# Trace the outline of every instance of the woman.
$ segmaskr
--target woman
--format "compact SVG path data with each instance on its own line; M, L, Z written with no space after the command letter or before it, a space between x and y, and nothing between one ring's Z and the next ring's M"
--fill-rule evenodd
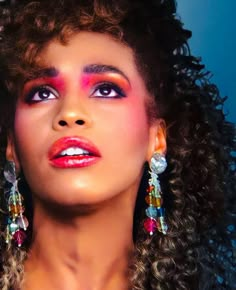
M4 9L4 25L1 35L2 92L1 101L1 163L3 174L1 201L2 207L2 231L1 250L2 264L1 289L27 290L32 289L93 289L109 290L124 289L233 289L235 280L234 245L234 227L235 211L234 198L235 160L231 153L235 148L233 124L226 122L222 110L223 101L214 85L210 84L201 64L190 54L187 43L191 33L183 28L181 23L175 16L176 9L174 1L167 0L163 1L85 1L56 1L19 1L9 10Z

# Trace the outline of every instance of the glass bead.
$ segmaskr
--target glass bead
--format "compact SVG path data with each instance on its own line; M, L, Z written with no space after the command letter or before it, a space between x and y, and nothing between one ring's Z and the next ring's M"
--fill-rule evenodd
M151 195L147 195L145 198L146 203L149 205L153 205L153 201L155 198L155 197Z
M8 200L9 205L11 205L20 204L18 203L22 204L23 198L21 194L19 193L15 194L11 194Z
M13 238L17 243L18 247L22 247L21 246L26 238L26 233L25 235L24 231L20 230L18 230L14 233Z
M15 223L14 222L9 225L9 229L11 233L13 233L20 227Z
M165 214L164 208L161 207L157 209L157 212L159 217L163 217Z
M152 205L157 207L161 207L162 203L162 199L160 198L155 197L151 195L147 195L145 199L147 203L147 204Z
M152 186L150 185L147 190L148 193L150 193L154 190L154 186Z
M158 176L155 172L151 171L149 172L150 174L149 185L152 186L154 186L154 189L153 189L155 192L158 191L160 192L161 191L160 180L159 182Z
M162 199L160 198L156 198L156 205L159 209L161 207L162 203Z
M156 180L155 183L156 191L160 193L161 192L161 188L159 180Z
M4 176L7 181L11 183L15 183L16 179L15 168L15 163L11 161L7 161L5 166L4 169Z
M28 219L24 216L20 216L22 217L17 218L16 222L19 227L25 230L26 230L29 225Z
M167 166L166 158L162 155L158 153L156 153L152 156L151 160L150 165L151 170L157 174L163 173L165 170Z
M151 218L156 218L158 213L156 207L152 206L149 206L146 210L146 215Z
M9 209L12 215L18 216L20 214L24 212L24 207L21 205L17 204L15 205L11 205L10 204Z
M153 218L147 218L144 222L144 227L147 232L151 235L153 234L157 227L157 224L155 219Z

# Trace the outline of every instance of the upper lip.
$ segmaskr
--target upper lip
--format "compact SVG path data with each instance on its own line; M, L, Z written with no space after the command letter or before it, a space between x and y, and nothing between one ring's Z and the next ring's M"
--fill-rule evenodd
M90 155L100 157L101 155L99 151L93 143L87 139L83 137L71 136L73 137L64 137L57 140L52 144L49 150L48 155L49 159L51 160L56 158L59 157L61 152L71 147L77 147L85 150L89 152Z

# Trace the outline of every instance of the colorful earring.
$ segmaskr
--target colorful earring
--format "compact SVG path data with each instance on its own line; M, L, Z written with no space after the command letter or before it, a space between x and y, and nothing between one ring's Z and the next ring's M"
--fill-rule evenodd
M167 167L167 163L165 158L163 155L156 152L152 157L149 165L150 169L149 174L150 172L149 186L147 190L148 194L145 199L147 204L149 205L145 212L147 217L144 222L144 227L149 234L152 236L156 229L166 235L168 228L164 218L165 212L164 208L162 206L162 194L160 184L158 177L158 174L163 173Z
M5 185L4 192L8 207L8 214L6 230L6 243L10 243L11 240L14 240L17 244L20 248L26 237L26 231L29 224L27 218L23 214L25 210L23 203L23 198L18 189L18 180L16 176L15 163L12 161L7 161L4 170L4 176L6 180Z

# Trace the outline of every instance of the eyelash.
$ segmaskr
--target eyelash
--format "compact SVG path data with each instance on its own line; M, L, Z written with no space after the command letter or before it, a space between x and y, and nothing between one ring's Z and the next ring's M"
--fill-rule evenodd
M27 94L25 99L27 103L35 103L59 98L59 94L55 89L48 85L40 85L42 86L37 86L32 88ZM127 96L124 92L120 87L113 83L109 82L105 82L97 84L90 95L90 97L95 98L107 98L105 99L112 98L122 98ZM41 93L46 93L50 96L51 94L55 97L44 97L36 96L36 95ZM94 95L101 90L103 89L106 90L110 93L108 94L102 94L100 91L100 95ZM111 96L107 96L111 94L111 92L115 93L115 95Z
M126 97L126 95L124 91L118 86L115 84L111 82L104 82L97 84L90 95L90 97L99 98L121 98ZM101 90L104 89L110 91L109 95L110 93L111 95L111 91L114 91L115 93L116 94L112 96L108 96L106 95L100 94L100 96L95 96L95 93L100 90Z
M59 96L58 92L53 88L51 86L45 85L41 85L43 86L37 86L33 88L27 93L26 98L26 102L29 103L35 103L49 100L53 99L57 99ZM36 94L42 93L44 92L45 94L45 92L50 95L54 95L54 97L53 98L49 97L42 97L38 96L36 97ZM35 98L39 98L37 99L33 99Z

